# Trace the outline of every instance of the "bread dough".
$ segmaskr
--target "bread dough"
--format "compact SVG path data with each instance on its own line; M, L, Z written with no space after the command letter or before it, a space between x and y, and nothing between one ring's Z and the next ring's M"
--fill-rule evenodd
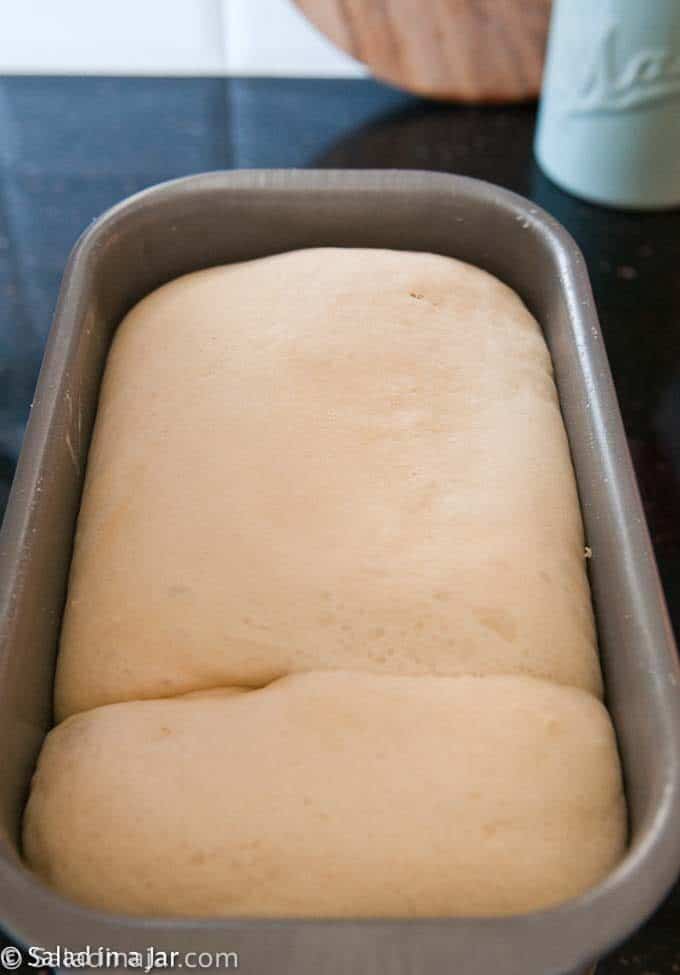
M480 269L436 254L321 248L201 271L171 282L141 301L121 324L109 355L89 459L62 634L56 689L57 718L109 702L166 696L224 685L260 686L290 672L342 668L393 674L530 674L601 693L577 492L548 353L539 327L514 292Z
M608 874L625 847L625 810L614 733L603 705L578 499L548 352L537 324L513 292L483 271L442 256L391 251L316 249L190 274L155 291L132 310L117 331L105 372L80 513L57 671L55 727L42 751L23 823L27 863L63 893L95 908L145 915L342 917L504 915L547 907L582 893Z
M169 915L329 917L503 915L549 906L583 892L611 870L624 849L625 814L614 735L604 706L589 693L527 677L396 677L322 671L285 677L258 691L216 691L163 700L131 702L103 707L68 719L49 734L41 756L25 820L25 851L29 864L65 894L93 907L131 914Z

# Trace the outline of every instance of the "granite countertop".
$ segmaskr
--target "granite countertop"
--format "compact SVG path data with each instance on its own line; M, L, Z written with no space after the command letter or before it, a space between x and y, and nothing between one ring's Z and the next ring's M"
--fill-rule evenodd
M241 167L410 168L446 171L484 178L528 196L559 219L575 237L587 261L625 425L675 630L680 632L680 210L654 214L633 214L586 205L557 190L537 169L531 154L535 107L471 108L430 104L369 80L0 78L0 514L6 501L65 260L78 235L103 210L127 195L159 181L199 171ZM680 971L680 884L640 932L598 965L599 975L670 975Z

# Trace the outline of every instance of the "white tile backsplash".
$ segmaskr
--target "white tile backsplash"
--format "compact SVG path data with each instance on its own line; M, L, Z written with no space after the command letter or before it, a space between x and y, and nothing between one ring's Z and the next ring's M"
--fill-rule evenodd
M289 0L103 0L0 0L0 73L119 74L207 74L325 76L356 76L365 73L363 66L335 48L312 27Z
M224 13L223 21L227 72L231 74L343 77L363 75L366 71L362 65L331 44L320 32L316 30L290 0L221 0Z
M4 0L0 23L0 71L48 73L201 73L220 72L224 66L220 0L49 0L25 0L18 2Z

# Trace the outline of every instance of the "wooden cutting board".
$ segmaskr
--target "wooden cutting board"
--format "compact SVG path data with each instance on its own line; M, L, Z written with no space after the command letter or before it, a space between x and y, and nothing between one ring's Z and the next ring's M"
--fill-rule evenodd
M295 0L300 10L335 44L366 64L374 75L405 89L432 97L470 102L507 102L536 97L539 91L549 19L551 0Z

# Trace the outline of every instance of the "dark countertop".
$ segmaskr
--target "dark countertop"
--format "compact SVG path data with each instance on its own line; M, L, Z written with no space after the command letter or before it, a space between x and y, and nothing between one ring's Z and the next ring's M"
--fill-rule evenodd
M537 170L531 155L534 107L474 108L434 105L366 80L0 78L0 514L4 508L64 264L77 235L102 211L125 196L161 180L212 169L248 167L415 168L454 172L487 179L526 195L555 215L575 237L586 257L612 369L675 630L680 633L680 210L654 214L632 214L586 205L559 191ZM673 975L680 970L680 883L654 917L625 945L599 964L600 975Z

